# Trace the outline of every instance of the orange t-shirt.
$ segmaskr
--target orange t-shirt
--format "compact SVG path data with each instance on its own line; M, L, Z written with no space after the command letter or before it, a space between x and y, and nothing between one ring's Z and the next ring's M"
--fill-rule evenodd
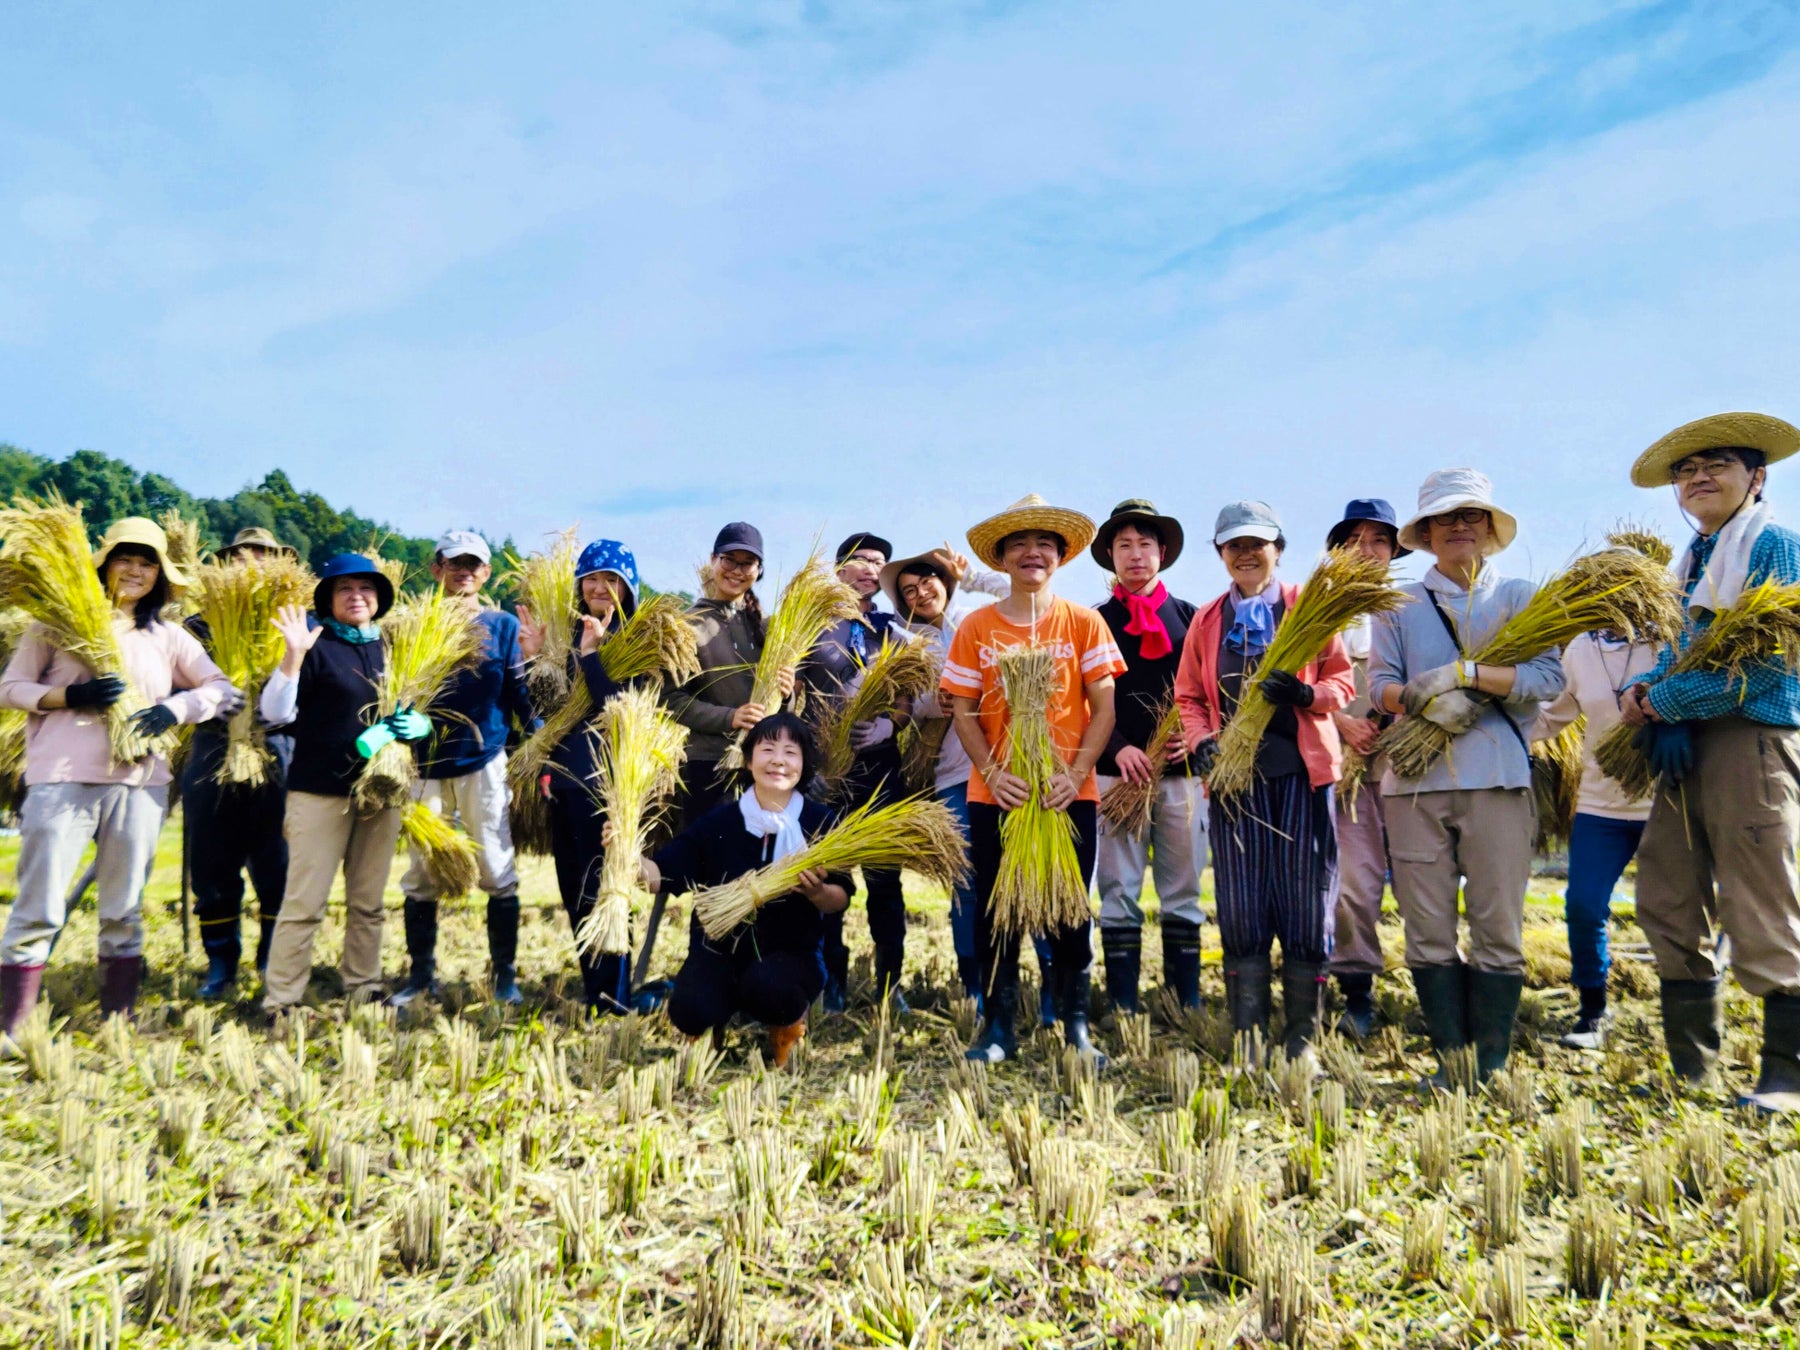
M1002 616L997 605L982 607L965 618L957 629L946 658L939 687L942 695L978 699L978 713L985 736L1002 764L1009 753L1006 740L1010 717L1001 686L998 653L1034 639L1052 649L1056 659L1058 682L1047 713L1053 742L1062 761L1072 762L1091 719L1085 692L1086 683L1124 673L1127 667L1106 622L1096 610L1058 598L1035 624L1015 624ZM977 765L968 782L969 801L994 804L993 797ZM1099 792L1091 771L1079 794L1082 800L1099 801Z

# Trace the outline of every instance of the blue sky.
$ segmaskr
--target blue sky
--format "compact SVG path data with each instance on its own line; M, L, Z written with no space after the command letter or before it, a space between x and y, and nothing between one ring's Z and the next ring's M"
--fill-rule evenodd
M1706 412L1746 406L1800 419L1800 15L1794 3L1194 4L1004 0L705 0L655 5L8 5L0 27L0 438L55 456L92 446L220 495L281 466L299 483L418 533L464 523L527 540L570 523L629 542L652 582L684 586L724 519L760 523L778 570L854 528L880 529L907 550L950 538L1029 490L1100 516L1122 496L1151 495L1201 539L1223 500L1262 496L1287 520L1297 573L1346 497L1377 494L1407 505L1432 467L1481 466L1524 524L1505 570L1540 575L1626 513L1678 527L1669 499L1628 488L1629 460L1661 431ZM1222 572L1200 548L1169 579L1197 600L1219 590ZM1084 563L1068 589L1091 600L1099 575Z

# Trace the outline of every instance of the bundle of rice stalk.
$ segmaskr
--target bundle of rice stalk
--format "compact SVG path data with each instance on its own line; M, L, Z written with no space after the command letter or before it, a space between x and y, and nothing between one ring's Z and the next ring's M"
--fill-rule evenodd
M908 790L915 792L929 791L935 787L937 764L947 737L951 732L951 719L947 717L920 718L915 716L899 734L899 742L902 758L902 776Z
M1363 785L1372 766L1372 758L1347 745L1343 749L1342 768L1336 790L1336 799L1352 823L1356 823L1357 802Z
M884 640L878 652L863 666L857 686L846 696L829 704L818 722L819 765L818 778L827 795L839 794L856 757L851 738L856 725L891 713L903 699L910 699L930 688L938 673L937 663L924 643L916 640Z
M799 851L723 885L702 890L695 898L694 913L709 937L718 940L753 918L762 905L794 891L802 871L846 872L859 866L909 870L949 890L960 884L968 870L966 843L953 813L939 801L911 798L881 807L871 802L844 815L836 825Z
M1791 672L1800 671L1800 584L1783 584L1772 580L1744 589L1737 603L1714 614L1710 622L1697 630L1670 667L1670 674L1704 671L1724 673L1741 691L1750 666L1773 660ZM1656 780L1648 759L1634 742L1636 729L1621 723L1609 730L1596 745L1596 759L1603 773L1636 798L1650 795Z
M1682 630L1682 605L1672 574L1635 549L1610 548L1579 558L1550 580L1479 649L1464 656L1482 665L1517 665L1563 645L1585 631L1610 630L1635 641L1667 639ZM1451 734L1422 717L1405 717L1383 734L1378 747L1389 754L1399 777L1413 780L1424 775L1451 744Z
M701 673L696 632L679 597L665 593L647 598L621 627L602 642L596 654L608 677L621 684L640 679L671 685L683 684ZM563 699L509 759L509 776L518 813L543 815L542 823L527 819L527 828L548 847L548 819L536 786L555 747L587 721L595 712L585 681L574 680Z
M995 928L1004 933L1043 932L1084 921L1090 914L1088 888L1075 851L1075 830L1067 812L1048 808L1044 799L1050 780L1065 766L1054 745L1048 718L1049 703L1057 691L1058 677L1055 657L1048 647L1034 642L1016 644L997 657L1001 688L1008 710L1007 769L1027 782L1031 794L1023 805L1004 814L1001 826L1002 855L990 900Z
M1120 781L1103 794L1099 810L1114 830L1141 839L1149 828L1162 777L1166 774L1168 745L1183 730L1179 708L1171 697L1161 712L1145 750L1151 766L1151 778L1147 781Z
M476 843L423 801L413 800L404 807L401 817L401 832L414 857L420 860L431 883L434 894L440 899L459 898L475 888L480 878Z
M528 611L534 622L542 625L544 635L541 650L527 662L527 683L537 707L558 706L569 693L570 685L568 673L572 629L578 617L575 571L578 556L575 526L562 531L548 550L514 562L507 581L517 606Z
M131 684L113 625L115 610L99 578L80 512L53 493L42 505L21 495L0 514L0 606L17 607L46 628L50 643L84 664L95 676L112 675L126 679L126 693L105 711L111 752L114 762L127 765L166 747L167 736L148 742L131 728L130 716L148 705L144 695Z
M840 581L817 553L790 578L766 624L763 650L756 667L750 701L773 713L782 704L778 680L783 670L796 669L828 627L840 620L860 616L860 599L852 588ZM742 767L741 734L735 738L720 760L720 772L729 773ZM795 711L800 709L801 695L796 690Z
M284 643L273 621L283 605L309 606L316 579L296 558L278 552L259 558L245 556L196 567L191 593L209 632L211 656L224 674L245 695L245 706L229 720L227 747L216 776L219 783L264 783L272 757L255 711L262 687L282 659Z
M1534 846L1540 852L1566 846L1570 835L1583 773L1583 745L1587 724L1585 716L1580 716L1555 736L1533 744L1530 757L1533 790L1537 811L1537 833Z
M384 622L385 668L377 689L374 712L381 719L407 707L427 715L457 671L476 664L483 650L486 630L478 623L475 608L437 589L398 601ZM365 763L351 791L358 809L369 811L403 804L417 775L411 744L394 741L382 747Z
M1327 552L1304 585L1292 610L1284 616L1255 673L1242 687L1236 709L1220 735L1217 758L1207 784L1210 792L1222 798L1240 795L1252 785L1257 748L1276 711L1262 693L1263 681L1274 671L1294 673L1318 659L1332 639L1361 616L1394 610L1409 600L1391 581L1387 564L1344 548Z
M188 577L191 583L200 565L203 552L199 522L185 517L176 509L171 508L158 515L157 520L165 535L169 560L173 567ZM196 597L191 584L186 594L166 607L166 614L176 622L197 611Z
M402 592L408 579L409 572L406 562L384 556L380 550L390 537L387 533L377 533L370 536L369 542L359 551L373 562L381 573L388 578L398 596Z
M640 685L610 698L601 713L595 747L595 798L612 830L602 861L596 903L576 934L577 945L590 952L628 953L630 949L629 921L631 897L639 886L638 862L670 794L678 782L688 731L663 709L656 689Z
M1627 520L1620 523L1605 536L1609 546L1617 548L1628 548L1640 553L1659 565L1667 567L1673 557L1673 547L1660 533L1650 526Z

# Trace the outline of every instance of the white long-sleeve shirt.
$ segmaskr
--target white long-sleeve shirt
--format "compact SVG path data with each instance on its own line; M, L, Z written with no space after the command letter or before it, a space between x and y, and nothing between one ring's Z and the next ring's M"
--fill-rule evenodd
M1566 686L1563 693L1543 709L1527 734L1534 743L1556 736L1580 715L1586 718L1583 742L1583 772L1576 812L1617 820L1646 820L1652 803L1650 799L1632 800L1617 783L1602 773L1593 754L1600 739L1620 721L1619 692L1655 665L1658 652L1649 645L1613 641L1591 633L1575 638L1561 653Z
M1002 574L971 569L952 597L941 626L922 621L909 622L906 627L930 648L935 663L940 669L958 625L972 613L1010 592L1010 580ZM938 791L966 783L972 771L972 763L953 727L946 732L936 767L935 785ZM931 688L914 698L913 715L918 719L947 717L951 712L941 705L935 680Z

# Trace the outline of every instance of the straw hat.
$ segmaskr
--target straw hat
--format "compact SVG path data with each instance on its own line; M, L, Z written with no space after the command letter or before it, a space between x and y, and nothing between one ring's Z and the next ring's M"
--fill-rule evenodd
M1078 512L1053 506L1033 492L1022 498L1003 511L976 524L967 533L968 543L979 560L997 569L1003 564L998 547L1005 536L1024 531L1044 531L1059 535L1066 543L1064 561L1088 547L1095 537L1096 525L1090 518Z
M1485 474L1470 468L1454 468L1436 471L1429 475L1419 490L1417 511L1397 530L1400 544L1409 549L1421 549L1427 546L1416 528L1427 518L1468 507L1479 507L1491 513L1492 525L1484 552L1488 556L1500 552L1512 543L1517 533L1517 518L1494 505L1492 484Z
M126 544L149 549L155 554L162 574L169 586L172 595L178 596L184 592L188 584L185 574L170 562L166 533L156 522L144 517L127 517L113 521L92 555L96 569L104 569L108 557L115 548Z
M892 561L881 569L879 583L895 613L905 619L911 619L911 607L904 602L899 593L899 578L902 572L929 570L940 577L945 591L946 609L958 588L950 553L941 546L917 555Z
M1691 455L1714 450L1745 448L1760 451L1769 464L1800 452L1800 429L1778 418L1754 412L1727 412L1694 420L1661 437L1640 455L1631 469L1631 481L1638 487L1654 488L1669 485L1674 464Z

